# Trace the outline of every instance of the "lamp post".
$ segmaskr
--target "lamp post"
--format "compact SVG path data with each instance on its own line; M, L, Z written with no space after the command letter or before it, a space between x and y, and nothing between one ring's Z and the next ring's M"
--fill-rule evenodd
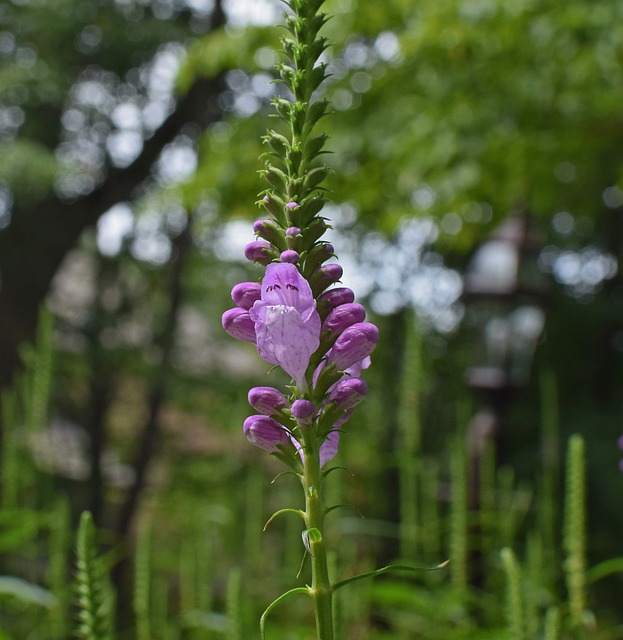
M493 446L496 458L504 460L507 455L504 430L502 423L509 402L515 391L528 383L534 353L544 327L546 303L549 289L544 275L538 267L538 252L540 248L531 231L527 211L519 210L510 214L473 253L464 278L465 323L471 332L476 350L474 364L466 370L466 382L478 398L479 408L468 426L467 447L470 509L479 510L482 460L488 446ZM478 583L480 559L474 556L470 562L473 582Z

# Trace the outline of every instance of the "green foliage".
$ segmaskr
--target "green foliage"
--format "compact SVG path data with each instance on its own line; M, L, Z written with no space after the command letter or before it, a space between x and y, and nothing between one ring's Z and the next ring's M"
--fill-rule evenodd
M76 538L76 571L74 581L74 587L77 611L77 625L75 631L76 637L85 640L108 640L112 638L112 619L113 597L107 577L107 566L99 554L96 533L91 514L84 511L81 516Z

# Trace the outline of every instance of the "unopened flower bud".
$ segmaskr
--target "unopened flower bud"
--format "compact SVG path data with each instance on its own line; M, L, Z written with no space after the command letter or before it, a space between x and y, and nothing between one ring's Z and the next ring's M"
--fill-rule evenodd
M230 335L237 339L249 342L256 343L255 323L251 319L248 311L242 308L237 307L226 311L222 314L222 326Z
M335 402L341 410L346 410L351 409L361 402L367 394L368 389L367 384L362 378L352 378L346 377L337 382L331 390L328 397L328 403Z
M335 364L337 370L342 371L366 358L374 349L378 341L379 334L378 329L373 323L357 323L347 328L337 339L334 345L328 353L327 364Z
M236 305L241 308L247 310L251 308L255 302L261 298L261 286L259 283L251 282L244 282L235 285L232 289L231 296Z
M278 413L279 409L287 407L289 403L284 395L277 389L270 387L253 387L248 393L248 400L250 405L259 413L268 416Z
M291 201L287 203L286 203L285 207L290 210L293 210L299 207L299 205L297 202Z
M276 258L278 254L274 247L270 244L264 241L255 241L246 245L244 249L244 254L247 259L251 261L266 265Z
M326 291L318 297L317 306L318 312L320 313L321 317L340 305L353 303L355 298L354 293L350 288L344 287L337 287Z
M309 278L310 285L315 295L329 286L339 281L343 274L343 268L337 263L329 263L321 266L313 272L313 273Z
M299 262L300 256L298 252L290 249L284 251L280 254L280 258L281 262L293 264L297 264Z
M279 446L287 446L290 442L289 438L285 430L276 420L264 415L253 415L245 420L243 426L243 432L250 442L256 446L271 452L279 452Z
M314 403L309 400L303 399L297 399L292 403L291 410L291 414L299 421L303 423L310 423L316 411Z
M253 224L253 229L257 236L272 245L283 250L286 247L283 229L281 227L276 221L268 219L258 219Z
M296 236L302 234L302 232L300 228L295 226L291 226L286 229L286 237L291 238L296 238Z
M335 336L341 334L345 329L354 324L363 322L366 314L364 307L360 304L356 303L347 303L339 306L332 310L327 316L322 325L322 331L328 330Z

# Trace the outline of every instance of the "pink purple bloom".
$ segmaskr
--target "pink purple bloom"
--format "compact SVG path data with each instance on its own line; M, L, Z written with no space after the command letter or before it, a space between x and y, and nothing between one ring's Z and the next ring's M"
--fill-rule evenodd
M363 322L365 318L366 314L364 307L360 304L356 303L347 303L336 307L328 314L322 325L322 331L328 330L334 335L340 335L345 329L354 324Z
M373 323L357 323L347 328L337 339L334 345L328 354L327 364L335 364L337 370L343 371L354 365L359 363L369 356L376 346L378 339L378 329Z
M310 400L304 399L297 399L292 403L291 410L292 415L298 420L303 422L309 420L315 415L316 411L315 405Z
M248 260L256 262L265 263L269 262L277 256L276 251L272 245L264 241L254 241L245 245L244 254Z
M272 387L255 387L251 388L248 394L248 400L250 405L259 413L268 416L278 413L279 409L286 408L289 404L287 399L279 390Z
M290 441L288 434L284 428L274 419L264 415L254 415L249 417L244 421L243 428L243 432L250 442L256 446L271 452L278 452L280 446L285 446L289 445Z
M259 283L251 282L244 282L235 285L232 289L231 296L235 304L242 309L248 310L253 306L254 302L260 299L261 295L261 287Z
M249 311L242 308L238 307L225 311L222 316L222 326L231 336L237 339L249 342L256 343L256 339L255 324L251 318Z
M330 391L327 401L329 403L335 402L341 410L347 410L351 409L361 402L366 397L368 389L367 384L362 378L356 378L345 377L337 382Z
M287 263L272 263L267 266L266 273L261 286L261 299L254 304L250 311L251 318L255 324L256 342L258 353L266 361L279 366L294 378L300 389L305 386L304 377L311 355L318 349L321 323L309 284L301 275L294 265Z
M299 262L300 256L298 252L290 249L283 251L280 255L280 261L286 263L295 264Z

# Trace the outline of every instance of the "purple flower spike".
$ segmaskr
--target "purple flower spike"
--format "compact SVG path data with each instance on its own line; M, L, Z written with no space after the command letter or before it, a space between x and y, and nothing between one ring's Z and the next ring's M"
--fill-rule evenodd
M292 415L298 420L305 423L310 423L316 411L315 406L310 400L302 399L297 399L292 403L291 410Z
M231 295L235 304L239 307L243 309L249 310L257 300L261 299L261 287L259 283L251 282L245 282L235 285L232 289Z
M299 262L300 257L299 253L293 250L284 250L280 255L280 261L286 263L295 264Z
M226 311L222 314L222 325L226 332L235 338L244 341L256 343L256 336L255 325L250 316L249 311L237 307Z
M265 361L278 365L294 378L300 389L304 387L304 377L311 355L318 349L321 321L315 307L316 304L309 285L294 265L286 263L272 263L267 266L266 273L261 285L261 300L256 302L250 311L251 318L255 323L258 353Z
M341 334L346 328L356 323L360 323L364 321L366 313L364 307L357 303L347 303L337 307L330 312L324 321L322 327L322 331L329 330L332 334L337 335Z
M287 407L289 403L284 395L277 389L270 387L255 387L250 389L248 396L249 404L259 413L268 416L278 413L279 409Z
M378 341L379 334L378 329L374 324L368 323L357 323L347 328L339 337L328 354L328 364L335 363L337 371L342 371L364 360L374 349Z
M254 262L266 263L271 261L276 255L274 247L269 243L262 241L253 241L245 246L244 250L244 254L247 259Z
M365 399L368 389L367 384L362 378L343 378L334 385L329 394L328 403L336 402L340 409L347 410L351 409Z
M243 426L243 432L250 442L256 446L271 452L279 452L279 445L286 446L290 443L288 434L285 430L278 422L271 418L263 415L253 415L245 420Z

